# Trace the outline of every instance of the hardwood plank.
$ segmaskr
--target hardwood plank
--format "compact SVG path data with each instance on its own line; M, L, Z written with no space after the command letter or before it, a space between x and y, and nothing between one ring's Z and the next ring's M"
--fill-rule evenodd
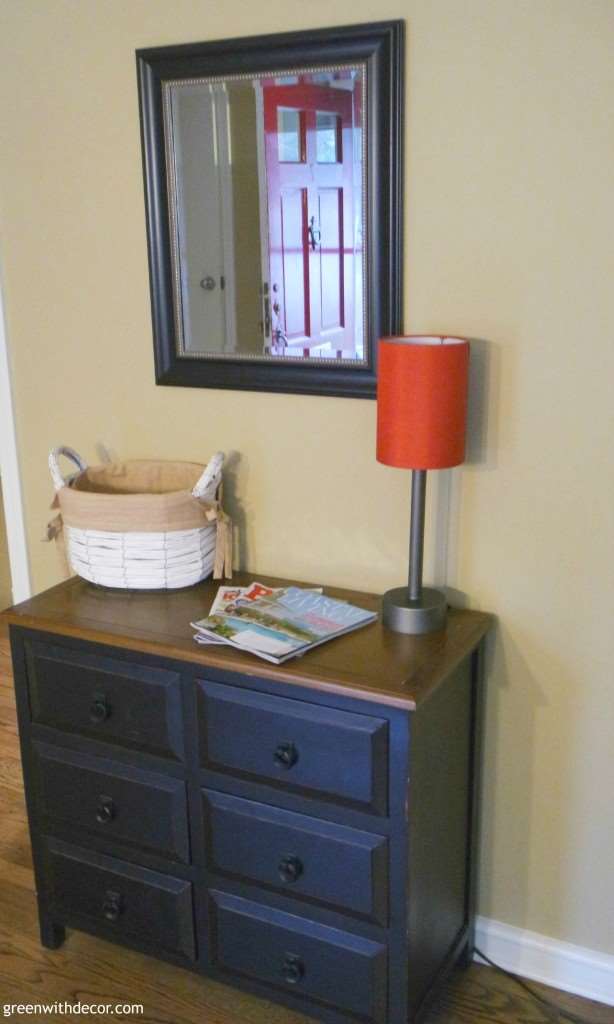
M17 727L17 718L15 706L10 704L8 700L4 701L0 700L0 725L4 725L12 729Z
M2 824L0 831L0 878L2 878L2 872L5 862L21 867L30 868L32 863L30 842L23 793L16 792L4 787L0 787L0 820Z
M9 752L5 751L0 759L0 788L5 788L20 793L23 789L23 778L21 764L17 750Z
M16 704L14 693L7 688L0 688L0 706L1 708L15 712Z
M4 720L0 708L0 749L12 749L19 752L19 738L16 714L9 715L7 709L6 720Z
M10 886L25 890L31 893L35 893L35 883L33 870L31 866L21 866L4 860L0 862L0 885L5 884L10 884Z

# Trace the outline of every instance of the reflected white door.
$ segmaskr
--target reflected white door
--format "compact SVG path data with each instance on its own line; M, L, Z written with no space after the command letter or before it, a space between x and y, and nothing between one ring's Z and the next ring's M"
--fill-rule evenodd
M354 99L351 79L347 80L347 88L336 89L302 80L297 84L266 83L263 88L269 224L270 270L274 350L284 355L300 357L355 358L357 350L354 327L354 275L358 258L355 245L356 216L354 190Z
M200 87L186 86L174 92L172 109L176 180L181 183L182 193L177 196L177 231L179 242L179 264L181 268L181 301L185 353L209 351L230 352L235 351L236 335L234 295L232 178L228 96L223 86L212 86L204 97Z

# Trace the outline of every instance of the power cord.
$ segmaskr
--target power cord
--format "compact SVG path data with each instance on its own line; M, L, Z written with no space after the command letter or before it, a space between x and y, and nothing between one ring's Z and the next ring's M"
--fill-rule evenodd
M515 982L518 986L527 992L533 999L544 1007L548 1011L557 1015L557 1018L562 1018L575 1024L597 1024L597 1022L588 1020L563 1009L554 1003L546 999L537 992L519 976L501 966L493 961L476 947L473 947L478 956L492 967Z

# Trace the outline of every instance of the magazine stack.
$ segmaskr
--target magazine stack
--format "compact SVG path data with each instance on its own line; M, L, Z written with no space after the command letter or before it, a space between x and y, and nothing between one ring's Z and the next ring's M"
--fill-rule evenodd
M196 632L194 639L200 644L224 644L255 655L276 664L303 654L322 643L373 622L378 615L340 600L326 596L321 590L295 587L271 588L254 581L249 587L221 586L207 618L191 623Z

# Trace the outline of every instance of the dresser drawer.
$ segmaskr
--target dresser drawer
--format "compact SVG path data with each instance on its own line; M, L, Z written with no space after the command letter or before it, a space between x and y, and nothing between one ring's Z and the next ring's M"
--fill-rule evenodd
M106 743L116 744L179 760L183 759L183 744L179 677L177 673L138 665L39 642L26 642L26 654L31 713L34 722L97 739Z
M39 812L50 821L116 843L126 843L186 863L190 860L185 782L89 756L69 752L41 744L34 744Z
M217 966L227 971L238 973L304 997L306 1001L335 1008L364 1020L380 1024L386 1018L387 960L386 947L378 943L227 894L215 892L211 896L212 915L215 921L214 957Z
M288 896L311 899L369 918L385 926L388 912L388 851L386 838L329 822L216 792L206 791L202 795L207 834L206 848L209 871L234 876L252 883L269 887Z
M192 887L190 882L124 863L118 860L76 848L58 840L47 838L45 844L45 872L51 909L61 919L84 919L111 931L116 939L136 939L192 960L196 959L193 919Z
M253 777L264 782L319 795L381 814L387 811L387 723L384 719L342 711L297 700L278 697L209 682L199 682L199 723L202 766L210 769Z

